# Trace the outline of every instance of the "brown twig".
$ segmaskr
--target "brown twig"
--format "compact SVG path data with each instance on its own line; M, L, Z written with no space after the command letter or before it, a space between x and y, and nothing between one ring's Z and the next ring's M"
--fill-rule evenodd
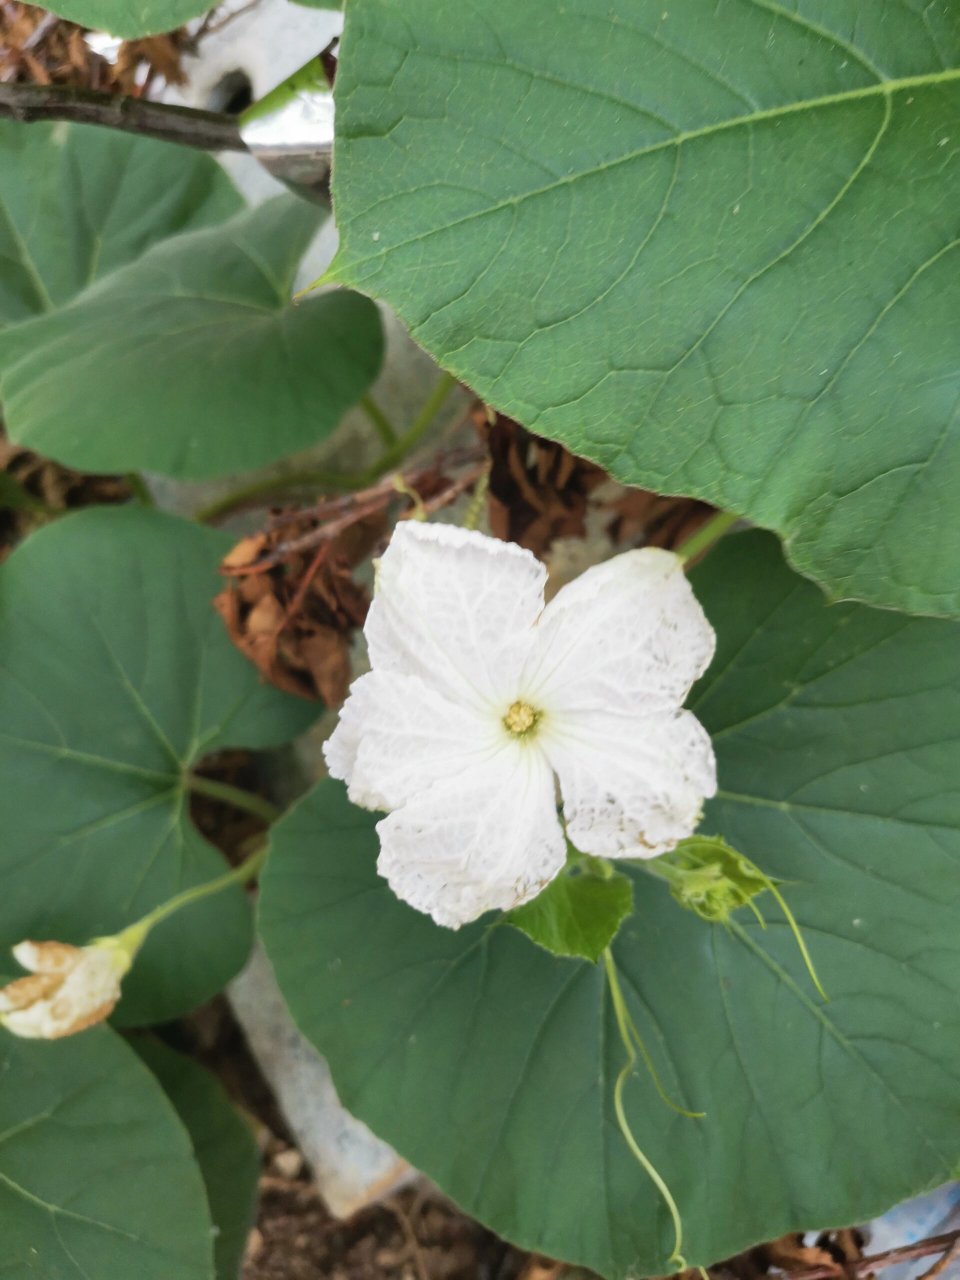
M331 520L297 537L281 541L266 554L245 565L232 565L222 570L227 576L237 577L260 573L268 570L293 555L331 541L352 524L381 510L385 504L385 500L382 498L355 505L351 511L335 520Z
M224 572L233 578L267 571L294 554L327 544L352 524L381 511L398 496L394 478L400 473L392 472L367 489L319 502L312 506L274 515L268 524L271 529L281 528L284 524L301 523L306 519L317 520L317 527L295 537L280 541L267 552L245 565L230 565ZM480 448L455 450L403 472L404 484L416 491L422 482L446 468L462 468L462 472L423 502L424 510L430 515L448 505L477 481L487 465L485 451Z
M246 151L235 119L222 114L156 102L131 96L99 92L80 87L30 84L0 84L0 118L9 118L22 123L56 120L92 124L181 144L207 151Z
M847 1277L852 1280L888 1266L922 1258L940 1252L944 1255L920 1280L938 1275L960 1251L960 1230L958 1230L856 1260L847 1264L821 1265L789 1272L789 1280L836 1280L840 1277Z
M321 544L298 586L274 633L278 636L296 615L302 606L308 590L312 582L326 558L330 549L330 542Z
M920 1276L918 1280L932 1280L943 1272L950 1263L954 1261L960 1253L960 1233L952 1244L934 1264Z
M196 52L196 47L204 37L220 32L238 18L254 10L259 6L260 0L250 0L239 8L218 17L218 13L221 6L217 5L207 13L200 27L189 42L192 52Z
M434 454L430 458L403 468L401 472L394 469L368 487L348 494L322 499L311 506L299 508L291 512L279 512L270 517L270 528L275 529L286 523L301 522L305 517L321 521L349 513L370 500L396 497L395 476L399 475L409 487L417 489L426 477L446 469L453 470L485 464L487 451L481 446L472 446Z

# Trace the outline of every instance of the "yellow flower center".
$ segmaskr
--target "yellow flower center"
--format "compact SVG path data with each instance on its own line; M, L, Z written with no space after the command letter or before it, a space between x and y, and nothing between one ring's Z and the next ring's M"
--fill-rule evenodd
M543 713L522 700L516 700L510 706L503 718L503 723L508 732L515 737L522 738L529 736L536 727Z

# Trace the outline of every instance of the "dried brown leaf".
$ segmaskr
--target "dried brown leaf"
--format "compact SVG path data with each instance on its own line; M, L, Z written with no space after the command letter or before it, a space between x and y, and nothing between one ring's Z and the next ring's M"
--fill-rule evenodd
M588 532L588 518L595 513L606 516L605 531L615 548L649 544L673 549L688 537L713 513L708 505L692 499L665 497L643 490L615 484L600 467L569 452L559 444L538 437L503 415L490 416L488 407L478 403L472 416L479 434L486 440L491 455L488 501L488 521L495 536L518 543L543 558L558 538L584 538Z
M186 28L121 44L115 61L111 62L91 50L84 39L85 27L55 18L44 9L12 0L5 0L0 7L0 78L15 81L76 86L139 95L145 84L159 78L176 85L184 81L181 60L188 38Z
M0 562L6 557L17 543L36 525L61 512L89 505L118 503L130 500L132 492L128 482L122 477L81 473L62 466L7 441L0 430Z
M280 563L271 563L270 556L276 547L296 540L300 531L295 520L286 520L281 527L240 540L223 561L221 568L233 581L214 602L234 643L257 667L264 679L279 688L305 698L320 698L329 705L337 705L346 695L350 680L350 638L364 623L370 599L367 590L353 578L353 567L383 536L385 525L383 515L361 517L328 543L286 555ZM303 517L304 530L312 526L308 516Z

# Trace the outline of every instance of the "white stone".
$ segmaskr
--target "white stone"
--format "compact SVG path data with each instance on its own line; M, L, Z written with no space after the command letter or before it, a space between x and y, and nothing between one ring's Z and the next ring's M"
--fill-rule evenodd
M229 985L228 996L258 1065L271 1088L330 1212L339 1217L346 1217L417 1179L419 1175L387 1145L341 1106L326 1061L299 1032L285 1006L265 953L258 945L244 971Z

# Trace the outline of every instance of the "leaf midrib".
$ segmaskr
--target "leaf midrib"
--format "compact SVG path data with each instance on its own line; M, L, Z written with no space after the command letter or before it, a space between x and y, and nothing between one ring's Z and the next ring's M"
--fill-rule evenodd
M57 744L39 742L34 740L21 738L0 732L0 742L5 742L22 750L35 752L109 771L142 778L153 783L161 783L167 786L178 781L178 775L169 771L165 772Z
M102 1221L49 1202L27 1189L0 1169L0 1184L30 1203L55 1217L58 1215L104 1231L110 1234L150 1247L143 1238L119 1228L113 1224Z
M762 948L744 927L731 920L730 927L738 938L795 998L808 1014L821 1025L834 1042L854 1061L860 1064L879 1086L910 1123L914 1124L913 1116L900 1096L886 1078L841 1030L824 1009L801 989L790 973ZM937 1144L936 1137L917 1121L914 1126L924 1145L949 1169L949 1162ZM719 978L719 966L715 967Z
M7 205L0 200L0 210L14 243L20 254L20 258L12 260L20 266L31 282L39 305L37 314L43 314L54 309L54 304L45 282L23 236L13 218ZM22 319L7 322L11 325L21 323Z
M386 245L375 254L351 258L348 265L352 268L381 260L390 253L425 239L530 200L653 154L723 132L826 107L875 98L889 98L901 92L960 81L960 67L940 71L886 80L852 89L762 109L675 134L593 167L563 176L540 187L508 197L409 238ZM324 278L327 282L345 279L335 262Z
M888 815L833 806L819 805L791 800L783 800L720 789L716 793L716 799L738 804L743 804L775 810L784 813L796 810L913 827L921 827L944 831L954 836L956 830L947 823L915 818L903 818L892 814Z

